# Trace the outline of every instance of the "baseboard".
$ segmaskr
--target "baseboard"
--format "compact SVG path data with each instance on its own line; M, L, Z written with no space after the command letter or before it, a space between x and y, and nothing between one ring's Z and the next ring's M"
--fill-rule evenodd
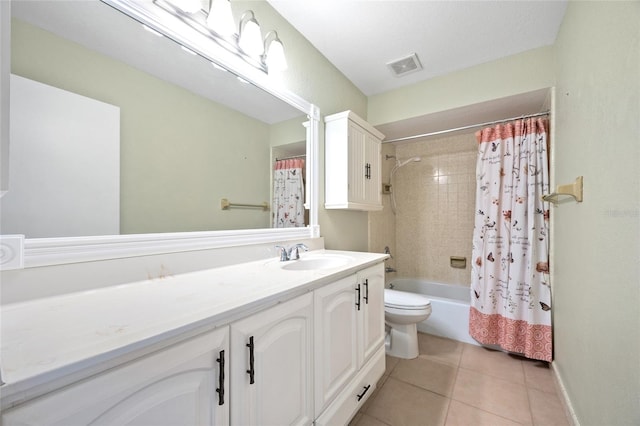
M558 370L557 370L555 362L551 362L551 367L557 391L560 397L566 416L568 420L572 426L580 426L578 419L572 405L561 377Z

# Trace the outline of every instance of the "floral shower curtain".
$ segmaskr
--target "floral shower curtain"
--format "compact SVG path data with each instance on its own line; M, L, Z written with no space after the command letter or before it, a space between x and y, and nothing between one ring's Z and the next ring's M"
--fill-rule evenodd
M521 354L529 358L552 361L551 294L548 258L548 234L549 204L541 200L541 195L549 191L547 119L531 118L481 130L476 133L479 149L476 172L477 176L475 223L473 238L470 322L470 335L482 344L497 345L507 351Z
M301 158L280 160L275 162L274 169L273 206L274 210L273 215L273 228L300 227L305 226L304 219L304 191L303 172L305 161Z

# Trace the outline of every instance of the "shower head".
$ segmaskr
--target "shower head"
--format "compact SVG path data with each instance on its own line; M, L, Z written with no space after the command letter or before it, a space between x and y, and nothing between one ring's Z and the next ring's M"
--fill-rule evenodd
M402 161L398 160L397 161L396 168L399 168L404 166L412 162L417 162L421 161L421 157L413 157Z

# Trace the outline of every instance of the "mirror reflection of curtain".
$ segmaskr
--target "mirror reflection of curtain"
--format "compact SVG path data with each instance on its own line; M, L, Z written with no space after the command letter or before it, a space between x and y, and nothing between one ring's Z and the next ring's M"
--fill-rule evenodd
M304 188L303 173L305 162L304 158L295 158L276 161L274 167L273 204L273 228L304 227L305 223L304 216L305 212L304 207Z

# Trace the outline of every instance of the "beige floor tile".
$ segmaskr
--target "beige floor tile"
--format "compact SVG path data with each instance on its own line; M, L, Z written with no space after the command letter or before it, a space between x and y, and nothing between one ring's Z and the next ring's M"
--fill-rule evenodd
M456 400L497 415L524 424L532 424L531 415L526 386L466 369L460 367L457 377L452 398Z
M530 388L528 392L533 420L533 424L536 426L569 426L569 423L562 405L557 395Z
M552 371L546 362L530 360L525 360L523 363L526 387L532 388L546 392L556 394L556 387Z
M480 346L470 345L465 344L460 363L460 367L507 380L521 384L525 383L523 366L523 362L521 358L498 351L490 350Z
M451 401L446 421L445 426L521 426L521 424L504 418L472 406L464 404L458 401Z
M444 396L450 397L452 393L457 371L457 367L423 358L417 358L410 360L400 360L390 376L401 381L412 384Z
M355 424L354 422L354 426L388 426L388 424L381 421L373 417L369 416L363 413Z
M457 341L423 333L418 333L419 353L419 357L424 358L457 366L459 365L464 345L463 343Z
M390 377L385 383L364 413L390 425L397 426L417 426L444 425L449 399Z
M355 426L359 420L363 415L361 412L358 412L351 420L348 424L348 426Z
M512 356L501 352L425 334L419 333L420 356L412 361L386 356L386 372L377 384L377 388L350 424L352 426L364 426L441 425L452 426L507 426L524 425L547 426L565 426L569 425L556 390L552 372L545 363Z
M389 375L393 370L397 364L400 360L400 358L394 357L387 355L385 355L386 368L384 374L385 375Z

